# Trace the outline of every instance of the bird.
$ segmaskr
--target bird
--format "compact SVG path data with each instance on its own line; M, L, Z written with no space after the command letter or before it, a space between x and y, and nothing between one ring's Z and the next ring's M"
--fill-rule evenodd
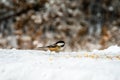
M53 44L48 46L38 47L39 49L52 51L57 52L61 52L59 51L63 50L64 46L65 46L65 42L63 41L57 41L57 42Z

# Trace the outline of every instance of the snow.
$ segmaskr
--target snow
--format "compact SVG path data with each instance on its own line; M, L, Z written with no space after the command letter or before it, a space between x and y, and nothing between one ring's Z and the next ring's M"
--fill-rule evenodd
M120 46L119 48L116 44L115 46L111 46L108 48L104 50L93 50L94 53L98 53L109 54L115 54L113 55L118 54L120 54Z
M104 50L95 50L91 52L63 52L57 53L48 51L30 50L25 50L7 49L0 49L0 80L120 80L120 75L119 77L120 71L120 60L116 58L113 58L120 55L120 47L118 46L112 46ZM103 57L89 57L91 56L90 55L94 55L95 54L102 56ZM107 57L106 56L108 55L112 55L112 59L110 59ZM87 57L86 54L88 55Z

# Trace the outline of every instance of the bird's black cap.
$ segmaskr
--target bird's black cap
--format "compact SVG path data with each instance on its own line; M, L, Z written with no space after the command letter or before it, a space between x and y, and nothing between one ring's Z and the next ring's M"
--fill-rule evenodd
M59 46L64 47L65 43L64 41L59 41L55 43L55 44Z

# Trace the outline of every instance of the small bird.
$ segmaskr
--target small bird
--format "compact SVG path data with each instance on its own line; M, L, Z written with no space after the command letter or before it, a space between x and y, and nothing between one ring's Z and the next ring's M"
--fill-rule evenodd
M64 46L65 46L65 42L63 41L59 41L51 45L43 47L37 47L40 49L44 50L48 50L58 52L62 50L63 50Z

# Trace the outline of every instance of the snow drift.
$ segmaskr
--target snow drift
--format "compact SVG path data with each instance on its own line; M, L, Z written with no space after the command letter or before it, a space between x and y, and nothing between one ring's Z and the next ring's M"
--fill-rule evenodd
M120 69L120 62L119 58L120 52L120 47L116 46L112 46L107 49L103 50L95 50L92 52L62 52L58 53L46 51L32 50L21 50L11 49L13 50L0 49L0 80L120 80L120 75L119 77L120 72L119 67ZM97 55L99 57L97 57L93 55ZM110 57L112 58L109 58Z

